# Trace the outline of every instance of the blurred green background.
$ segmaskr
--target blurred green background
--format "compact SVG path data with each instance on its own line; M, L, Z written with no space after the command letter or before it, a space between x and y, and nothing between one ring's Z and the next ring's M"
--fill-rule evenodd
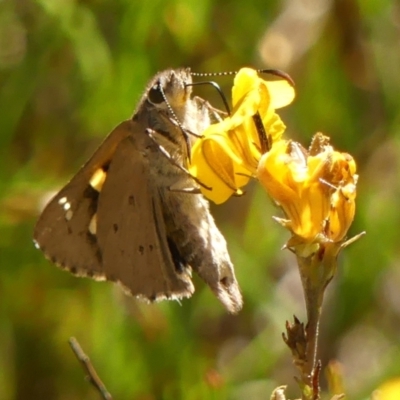
M280 112L291 136L307 145L313 133L320 131L330 135L336 148L354 154L359 167L358 210L350 235L366 229L367 235L342 253L339 271L327 293L321 330L320 354L324 366L334 358L341 363L348 399L367 399L372 391L388 378L400 375L400 234L399 130L400 126L400 3L388 0L293 0L281 1L202 0L2 0L0 8L0 399L99 399L98 393L83 379L84 373L66 342L70 336L76 336L115 399L187 399L267 399L275 386L288 383L288 395L292 398L299 394L293 377L296 372L281 337L285 322L295 314L304 321L303 299L293 255L280 249L289 235L270 218L276 212L261 189L254 182L243 196L211 209L227 239L245 301L244 310L237 316L228 315L204 284L198 280L193 299L146 306L124 296L111 284L75 278L51 265L32 244L33 225L46 200L67 181L114 126L130 116L149 78L163 68L188 66L197 72L232 71L244 66L282 68L296 81L297 97L294 104ZM219 107L218 98L211 88L196 92ZM229 97L232 78L218 78L218 82Z

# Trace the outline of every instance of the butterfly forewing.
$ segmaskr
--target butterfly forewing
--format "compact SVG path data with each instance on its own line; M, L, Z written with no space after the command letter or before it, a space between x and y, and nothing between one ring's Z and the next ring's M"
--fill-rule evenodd
M102 262L107 279L120 282L124 288L133 295L153 300L164 298L178 298L190 296L193 292L194 288L189 277L184 270L179 271L175 265L170 251L157 188L152 185L146 158L137 147L135 141L142 133L137 130L135 137L131 136L123 140L118 147L107 171L107 176L99 196L97 215L97 230L96 234L102 257Z
M131 134L131 121L125 121L115 128L92 157L71 180L49 203L41 215L35 227L34 238L36 244L50 260L61 267L81 276L92 276L98 279L105 279L101 260L101 256L96 239L89 231L89 226L93 217L96 212L99 193L90 186L89 182L95 171L109 164L118 145L124 138Z
M118 282L133 295L152 300L163 298L177 298L190 296L194 290L191 280L184 270L178 272L170 252L157 189L150 184L149 170L146 159L139 149L148 139L144 131L133 121L125 121L115 128L92 157L78 173L53 199L44 210L35 228L34 238L37 244L51 261L77 275L109 280ZM96 171L103 171L105 179L103 184L98 186L89 184Z

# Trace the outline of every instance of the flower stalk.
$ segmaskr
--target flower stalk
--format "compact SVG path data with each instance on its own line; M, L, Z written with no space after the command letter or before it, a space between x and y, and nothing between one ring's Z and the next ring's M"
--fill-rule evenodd
M349 154L335 151L329 142L329 138L319 133L314 136L308 151L296 142L281 140L273 144L271 150L261 157L257 172L258 179L282 211L284 218L273 218L290 232L291 236L285 246L295 254L297 261L304 293L307 313L307 323L305 327L296 318L294 324L287 324L287 332L284 340L292 352L295 364L301 373L299 382L302 392L302 400L318 400L321 396L318 382L321 367L317 355L319 326L325 290L335 274L338 254L350 242L345 239L349 227L354 219L357 176L355 162Z
M317 355L319 327L320 320L325 289L333 277L336 266L336 258L331 260L330 250L332 250L332 246L328 246L323 250L318 252L308 257L296 256L305 297L307 316L307 324L305 328L306 346L305 359L301 369L302 383L310 389L313 388L311 399L317 399L319 395L319 388L315 386L315 374L318 370L317 365ZM306 392L303 398L308 400L309 397Z

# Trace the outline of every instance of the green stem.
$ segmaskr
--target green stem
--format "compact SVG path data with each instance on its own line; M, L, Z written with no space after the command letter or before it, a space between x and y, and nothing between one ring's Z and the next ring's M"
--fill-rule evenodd
M305 258L297 257L305 298L307 314L306 336L307 338L306 361L302 369L302 382L311 388L313 387L313 374L316 364L317 358L318 342L319 324L321 313L323 299L324 289L320 284L318 277L316 274L315 266L312 257Z
M319 384L318 380L317 361L319 326L325 289L334 275L336 268L336 259L339 249L338 245L330 244L321 247L319 251L307 257L297 257L305 298L307 314L306 337L307 342L306 353L306 360L302 367L302 381L309 389L303 392L303 400L319 400Z
M310 303L307 309L307 317L308 319L306 327L307 343L307 361L304 372L308 378L308 384L312 387L312 380L313 374L315 370L317 359L318 344L319 326L320 319L323 294L322 293L321 300L315 299L313 303Z

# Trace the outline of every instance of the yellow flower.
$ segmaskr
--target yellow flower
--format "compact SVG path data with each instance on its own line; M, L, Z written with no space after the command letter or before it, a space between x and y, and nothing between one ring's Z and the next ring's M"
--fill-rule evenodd
M297 142L282 140L273 143L271 150L262 156L257 171L257 177L270 195L283 210L287 219L275 218L294 234L287 246L307 245L307 249L311 251L314 245L321 243L335 243L343 240L354 217L357 178L355 160L348 154L335 151L329 143L329 138L319 133L314 136L312 144L308 152Z
M400 399L400 378L394 378L392 379L387 381L382 384L373 394L372 399L375 400L396 400Z
M285 127L279 116L275 113L275 109L288 105L294 99L294 90L288 81L283 80L268 82L260 78L255 70L248 68L243 68L236 75L232 92L233 113L221 122L209 126L202 134L203 137L197 140L192 148L191 157L190 173L211 190L201 186L201 190L205 196L218 204L227 200L232 194L243 194L240 188L247 184L250 178L255 174L264 146L260 139L261 132L257 129L254 118L258 118L268 136L266 139L270 142L280 139Z

